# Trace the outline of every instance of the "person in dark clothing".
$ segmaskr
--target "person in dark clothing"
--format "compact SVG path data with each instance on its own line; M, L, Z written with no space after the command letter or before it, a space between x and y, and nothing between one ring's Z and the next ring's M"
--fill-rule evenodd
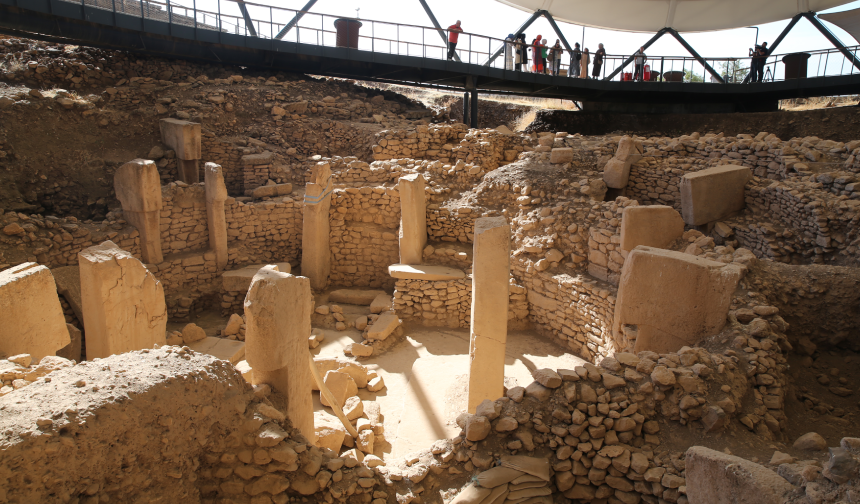
M763 78L764 70L768 53L767 46L767 42L763 42L760 46L757 45L754 50L752 55L753 57L751 66L752 72L752 78L751 82L762 82Z
M635 71L634 72L634 80L642 81L644 78L644 69L647 58L646 54L644 52L644 45L634 54Z
M569 77L575 78L579 77L580 73L580 61L582 52L581 51L579 43L575 43L573 50L571 53L570 66L570 72Z
M454 55L456 54L455 50L458 40L459 34L463 32L461 25L461 21L457 20L455 24L448 27L449 34L448 39L448 50L447 59L449 60L453 59Z
M592 74L592 78L596 79L600 77L601 68L606 54L603 43L599 43L599 48L594 54L593 67Z
M522 71L522 65L525 65L528 69L528 53L525 34L520 34L516 42L516 49L517 53L516 57L515 70L518 71Z

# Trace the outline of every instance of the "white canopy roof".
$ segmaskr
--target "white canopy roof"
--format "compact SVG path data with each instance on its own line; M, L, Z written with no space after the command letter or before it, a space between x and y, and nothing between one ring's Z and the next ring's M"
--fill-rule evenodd
M835 13L818 15L820 18L838 26L850 34L856 41L860 42L860 9L853 9L855 10L844 11Z
M671 27L680 32L697 32L737 28L787 19L801 12L818 11L850 3L844 0L496 0L502 3L526 11L546 10L557 20L576 24L615 30L642 32L655 32L665 27Z

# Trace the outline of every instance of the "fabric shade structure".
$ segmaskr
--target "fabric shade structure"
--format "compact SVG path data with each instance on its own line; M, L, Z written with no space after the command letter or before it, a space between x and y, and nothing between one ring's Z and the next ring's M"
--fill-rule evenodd
M788 19L802 12L819 11L850 3L844 0L496 0L501 3L529 12L545 9L557 20L585 26L614 30L640 32L656 32L665 27L670 27L680 32L701 32L736 28Z
M860 9L853 9L853 10L824 14L819 14L818 17L822 19L838 26L851 35L856 41L860 42Z

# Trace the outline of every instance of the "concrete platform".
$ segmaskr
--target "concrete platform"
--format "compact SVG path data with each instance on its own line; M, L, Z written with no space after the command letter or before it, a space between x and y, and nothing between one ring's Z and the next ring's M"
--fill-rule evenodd
M395 264L389 266L389 273L393 278L402 279L406 279L440 281L455 280L465 278L466 274L461 270L443 266L421 265L415 265Z

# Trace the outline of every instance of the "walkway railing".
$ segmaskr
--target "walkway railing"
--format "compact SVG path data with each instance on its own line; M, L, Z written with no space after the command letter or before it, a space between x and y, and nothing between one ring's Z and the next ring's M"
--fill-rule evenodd
M341 17L234 0L166 0L162 1L132 0L62 0L70 3L198 29L328 47L337 46L337 35L333 22ZM402 24L362 19L357 50L445 60L447 56L447 31L425 26ZM765 81L778 81L801 77L812 78L860 73L843 53L834 48L807 52L800 55L773 55L766 58L763 72ZM501 48L506 48L502 55L488 63L492 67L518 71L513 63L514 45L502 39L466 32L459 34L456 52L462 63L483 65ZM659 57L648 58L650 72L644 76L655 82L717 83L701 62L692 57ZM736 58L704 58L724 79L725 85L740 84L751 70L752 57ZM629 55L611 55L606 55L598 74L601 79L611 74ZM559 75L570 75L570 53L564 50L559 67ZM534 47L528 45L528 63L520 66L521 71L534 72ZM635 66L631 64L614 78L621 81L634 79ZM787 56L799 61L801 70L782 60ZM852 46L847 49L857 58L860 46ZM594 50L586 73L593 74ZM18 5L24 7L28 0L18 0Z

